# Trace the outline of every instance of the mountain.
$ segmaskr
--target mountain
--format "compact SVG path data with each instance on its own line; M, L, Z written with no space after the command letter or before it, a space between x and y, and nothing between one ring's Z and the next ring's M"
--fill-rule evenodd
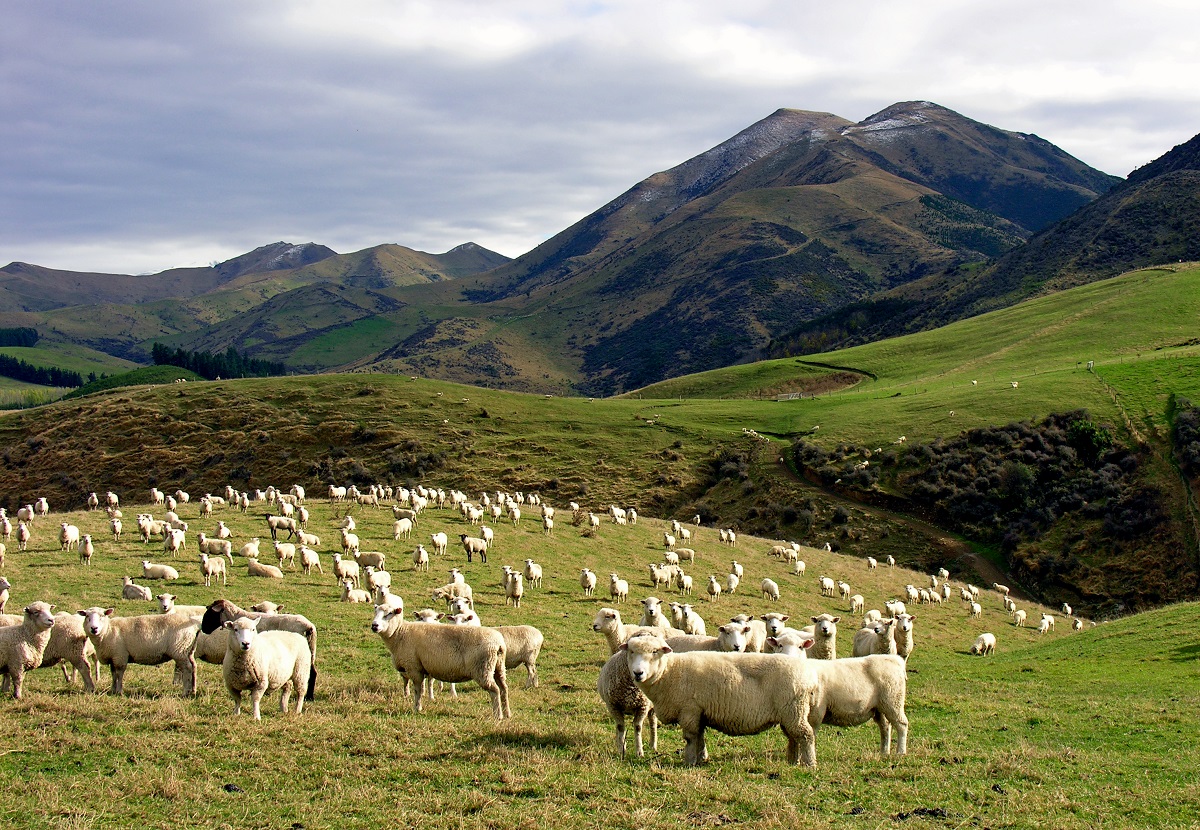
M1104 279L1126 271L1163 263L1200 260L1200 135L1131 173L1126 180L985 267L951 268L840 309L802 325L778 339L769 352L778 357L868 341L934 327L1020 302L1024 299Z
M312 243L295 245L284 242L277 242L259 248L214 266L214 270L228 281L247 274L285 270L306 266L337 255L335 251L325 246Z
M514 388L536 388L537 378L524 378L513 357L526 343L550 353L558 371L574 377L577 391L606 395L673 376L757 358L773 339L814 318L948 268L993 258L1019 246L1032 234L1098 196L1120 180L1090 168L1042 139L984 125L927 101L897 104L857 124L828 113L781 109L705 153L647 179L525 255L461 286L461 297L443 291L423 330L413 331L403 347L381 354L379 366L411 372L435 357L441 376L467 379L483 348L505 367L501 382ZM503 326L480 324L480 317L506 320ZM443 344L431 352L421 344Z

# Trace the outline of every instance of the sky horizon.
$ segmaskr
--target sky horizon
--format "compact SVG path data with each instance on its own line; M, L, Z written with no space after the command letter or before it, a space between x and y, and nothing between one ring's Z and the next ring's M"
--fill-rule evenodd
M847 1L834 8L809 2L673 0L658 3L521 0L413 2L388 0L213 2L203 4L12 0L0 32L0 242L0 266L18 260L57 269L135 274L219 262L276 241L323 244L343 253L390 242L438 254L468 241L516 258L650 176L706 151L780 108L827 111L857 122L899 101L928 100L1000 129L1037 134L1094 168L1122 177L1200 132L1200 10L1181 0L1091 3L1085 15L1063 0L1013 0L1002 7L951 0Z

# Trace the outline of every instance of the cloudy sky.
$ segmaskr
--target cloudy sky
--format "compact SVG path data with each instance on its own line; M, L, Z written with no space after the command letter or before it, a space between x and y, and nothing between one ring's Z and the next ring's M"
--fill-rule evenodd
M648 176L706 150L781 107L827 111L858 121L897 101L925 99L1005 129L1038 134L1098 169L1122 176L1200 131L1200 5L1192 0L891 0L735 0L432 0L207 0L191 3L120 0L6 0L0 23L0 265L17 260L65 269L139 273L222 260L273 241L320 242L342 253L390 241L437 253L469 240L511 256L520 255Z

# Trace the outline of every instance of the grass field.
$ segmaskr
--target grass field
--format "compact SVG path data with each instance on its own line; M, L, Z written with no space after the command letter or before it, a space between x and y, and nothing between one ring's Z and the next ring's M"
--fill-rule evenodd
M496 547L485 566L453 549L426 574L410 570L411 543L392 542L390 511L355 510L364 548L387 551L394 587L411 609L422 608L451 565L464 569L484 624L531 623L546 633L537 689L525 690L522 669L511 672L513 720L494 723L485 694L465 683L457 699L440 694L423 715L414 715L379 638L368 630L368 607L340 603L329 570L336 515L323 499L310 499L311 528L322 536L326 576L289 573L281 584L248 578L238 557L228 588L203 588L191 539L221 518L235 530L235 542L266 533L260 510L244 516L220 508L212 520L199 520L195 505L179 511L191 524L187 554L176 563L183 577L166 588L190 605L225 596L244 606L268 597L312 619L319 627L317 698L298 719L265 704L262 724L234 717L216 665L200 664L198 698L182 700L166 666L129 668L124 699L89 695L49 668L29 675L23 701L0 700L9 733L0 761L6 794L0 825L13 828L190 827L268 828L397 825L503 828L562 826L641 828L709 827L724 824L769 828L920 825L1036 828L1194 826L1200 810L1200 759L1189 750L1199 695L1195 681L1195 605L1177 606L1071 633L1065 618L1045 637L1010 624L995 593L984 592L982 620L970 620L958 601L915 608L917 647L909 663L910 754L901 760L878 758L875 726L819 730L817 770L786 767L779 730L748 738L710 737L711 764L695 770L682 766L678 729L663 727L658 751L622 762L615 756L612 727L594 689L607 649L589 623L607 597L585 598L576 582L581 566L630 579L632 600L621 612L634 622L650 589L645 563L660 560L663 523L644 517L635 528L603 523L595 538L584 538L561 507L554 536L546 538L527 512L523 526L496 525ZM121 575L138 575L143 557L163 562L160 543L145 545L130 531L120 543L111 542L103 513L70 513L39 521L28 553L10 546L3 573L13 584L10 612L39 597L69 612L92 605L116 605L121 615L149 611L148 604L118 601ZM737 548L722 549L712 528L701 528L695 538L697 583L737 558L747 571L739 593L712 606L697 595L691 599L712 629L734 613L782 610L799 620L826 611L841 615L839 653L848 654L854 626L842 601L820 598L815 581L822 574L844 579L874 607L927 577L900 569L869 572L861 559L811 551L806 577L795 578L767 554L769 540L740 537ZM528 590L521 609L505 608L497 582L501 563L519 566L527 556L544 564L546 587ZM88 569L57 547L58 522L71 520L97 539L98 554ZM453 537L469 528L454 512L434 510L421 516L418 539L441 529ZM1000 652L993 658L970 657L966 648L983 629L997 634ZM771 604L752 590L768 574L782 585L783 598ZM126 525L137 510L126 504Z
M57 367L64 370L79 372L85 379L90 372L112 374L128 371L137 367L135 363L74 344L49 342L35 347L1 347L0 353L20 360L37 367Z

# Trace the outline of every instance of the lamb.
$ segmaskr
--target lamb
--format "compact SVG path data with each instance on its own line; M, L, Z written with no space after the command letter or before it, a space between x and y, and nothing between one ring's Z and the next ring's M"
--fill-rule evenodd
M284 576L282 570L275 566L260 563L257 559L251 558L247 560L248 569L246 574L251 577L257 577L283 580Z
M714 602L718 601L722 592L722 586L715 575L710 575L707 586L707 592L710 602Z
M198 549L201 554L206 554L213 557L226 557L232 564L232 544L228 539L214 538L207 537L205 533L201 532L198 535Z
M998 583L993 583L992 588L1004 596L1008 596L1010 592L1010 588L1008 586L1002 585Z
M149 601L152 599L152 591L148 587L136 585L129 576L123 577L122 599L130 600Z
M523 574L525 578L529 583L531 587L541 587L543 578L543 570L541 565L536 563L531 559L526 559Z
M478 537L471 537L464 533L459 535L460 541L467 555L468 562L473 561L473 556L478 555L482 563L486 563L488 546L485 539Z
M352 603L371 603L372 599L370 593L365 590L355 588L352 580L348 579L344 579L341 584L343 589L340 600L341 602Z
M473 601L473 591L470 585L463 583L449 583L432 590L432 596L433 600L440 600L448 602L457 597L463 597Z
M385 587L376 590L374 597L374 604L378 606L385 606L391 609L398 609L402 614L404 609L404 601L400 596L390 592L390 588Z
M51 631L56 619L52 613L53 606L41 601L35 601L24 609L24 616L21 623L0 628L0 674L4 674L6 683L11 679L14 699L21 700L25 672L40 666L51 637Z
M407 540L414 526L413 520L409 518L396 519L393 525L393 539L396 541Z
M164 541L163 549L165 553L169 553L174 559L186 544L186 534L183 530L172 528L167 528L163 537Z
M894 568L896 563L894 556L889 555L886 560L887 566L890 568Z
M143 576L146 579L160 579L166 581L171 581L179 578L178 572L175 568L166 565L154 564L147 560L142 560Z
M703 730L709 726L729 735L756 734L778 724L787 736L787 762L815 765L815 734L809 719L810 700L817 694L817 680L807 661L799 661L776 655L753 655L700 652L676 654L664 639L650 633L633 637L623 645L631 678L653 704L656 715L664 723L680 723L686 741L685 763L694 766L708 759Z
M1061 610L1064 615L1069 617L1073 615L1073 609L1068 603L1064 602L1061 607Z
M82 673L84 686L88 692L94 692L96 683L99 679L99 665L95 658L95 650L83 628L82 620L76 615L68 612L61 612L54 615L54 623L39 665L33 668L49 668L61 663L64 677L67 682L72 682L74 673ZM22 625L25 616L1 615L0 625ZM10 679L6 677L0 689L0 695L9 692Z
M180 613L198 617L202 616L207 606L176 605L177 596L169 593L163 593L153 598L159 602L159 613L165 614L172 613Z
M297 543L302 546L313 548L320 547L322 543L320 536L303 530L297 534Z
M690 604L684 604L682 607L682 630L687 634L703 636L706 634L706 627L703 619L695 612Z
M890 615L894 617L904 613L906 613L906 607L903 601L897 600L890 600L885 602L885 608Z
M981 617L982 609L981 605L976 602L971 602L969 610L969 616L974 618L975 617Z
M672 552L676 560L676 564L685 560L692 564L695 564L695 550L691 548L677 548Z
M19 521L16 533L16 537L18 545L18 550L23 552L27 550L28 544L32 537L32 532L29 524L23 521Z
M657 590L660 587L669 588L674 575L665 564L657 564L649 563L648 568L653 589Z
M580 575L580 584L583 589L586 596L593 596L596 588L597 580L596 574L587 568L582 568Z
M428 678L455 683L474 679L491 697L495 719L511 718L506 677L506 647L503 635L494 629L482 627L430 625L404 622L402 614L378 607L370 627L381 637L388 649L394 666L413 686L414 710L421 714L424 681Z
M344 555L353 555L359 553L360 545L359 537L355 534L344 528L341 531L341 546Z
M850 597L850 609L851 613L862 613L865 606L865 599L860 595L856 594Z
M670 621L666 618L662 611L662 601L656 597L651 596L642 600L643 613L638 626L658 629L669 635L674 631Z
M676 574L676 580L680 595L691 594L693 591L693 577L680 571Z
M283 613L285 606L268 600L264 600L251 606L250 610L266 614L270 614Z
M768 578L764 578L761 583L761 589L764 599L775 601L780 600L780 588L776 582Z
M544 533L547 535L553 535L554 521L551 516L543 516L542 521Z
M258 537L254 537L242 546L240 553L242 557L258 559L260 555L260 541Z
M803 576L806 569L806 564L803 560L797 559L793 563L793 574L797 576Z
M620 579L616 573L610 573L610 598L619 603L627 601L629 590L628 582L624 579Z
M866 560L868 570L877 570L877 561L875 558L868 556Z
M1014 625L1017 627L1023 627L1027 617L1027 612L1022 609L1018 609L1011 612L1014 619Z
M193 697L196 691L195 647L201 623L200 619L187 614L176 613L115 617L113 608L92 607L77 612L83 619L85 629L96 651L97 658L101 664L110 666L112 675L112 695L123 694L123 678L128 664L157 665L173 660L183 683L184 696Z
M448 536L443 532L439 532L431 535L431 542L433 546L435 555L443 556L446 555L448 546Z
M1083 620L1079 618L1074 618L1072 627L1074 631L1079 631L1083 630L1084 626Z
M994 654L996 643L996 639L993 633L984 633L979 635L969 650L970 654L984 656Z
M244 617L258 618L258 628L260 632L271 630L291 631L304 637L308 645L310 656L310 669L305 698L308 702L314 699L316 675L316 638L317 630L314 624L305 617L298 614L272 613L262 613L244 610L228 600L220 599L210 603L201 620L201 634L210 635L220 630L224 622Z
M896 622L895 629L895 637L897 645L897 654L906 661L911 654L914 648L913 623L916 616L902 613L895 617Z
M740 580L744 575L744 568L736 559L731 561L730 573L736 575Z
M80 563L83 565L90 565L91 560L95 552L95 548L90 534L85 534L82 538L78 546ZM3 545L0 545L0 565L3 565Z
M1041 625L1047 629L1051 629L1054 628L1055 622L1054 616L1046 613L1041 613Z
M768 652L796 658L807 659L807 650L814 644L814 639L810 636L804 635L793 629L787 629L780 635L767 638Z
M519 625L517 626L499 626L495 628L504 638L506 651L505 662L506 671L514 669L518 666L524 666L527 672L527 678L524 688L533 688L538 686L536 662L544 641L544 634L532 625Z
M635 684L629 672L628 661L624 653L614 653L601 669L598 681L598 691L615 724L617 749L622 759L626 757L626 733L625 716L631 716L633 720L637 757L644 757L643 734L644 723L649 719L650 729L650 750L657 751L658 720L650 701Z
M361 568L372 567L379 569L385 569L386 563L386 554L375 551L363 551L353 553L354 560L358 563Z
M811 618L813 624L800 630L802 634L806 634L814 637L815 643L809 650L809 656L818 660L836 660L836 650L837 624L840 620L840 616L832 616L826 613Z
M834 597L836 590L836 585L833 579L823 576L819 578L819 583L821 596Z
M223 623L223 627L227 632L227 649L222 665L222 674L226 688L234 701L234 715L240 714L242 693L249 690L254 721L261 720L260 703L263 696L276 689L281 689L280 710L285 714L288 710L289 698L294 691L296 698L296 716L302 713L305 697L302 691L306 686L311 667L311 658L307 643L303 636L289 631L273 630L258 632L259 619L241 618Z

